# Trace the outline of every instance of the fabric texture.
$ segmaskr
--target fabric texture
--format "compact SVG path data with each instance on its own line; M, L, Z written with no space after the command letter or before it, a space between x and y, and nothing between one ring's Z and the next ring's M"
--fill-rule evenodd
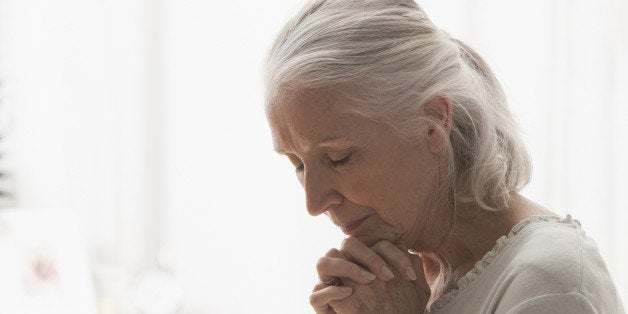
M568 216L564 219L548 216L533 216L517 224L509 234L498 239L492 250L486 253L483 259L476 263L474 268L458 281L458 288L442 296L432 304L429 313L625 313L621 300L594 241L586 236L578 221Z

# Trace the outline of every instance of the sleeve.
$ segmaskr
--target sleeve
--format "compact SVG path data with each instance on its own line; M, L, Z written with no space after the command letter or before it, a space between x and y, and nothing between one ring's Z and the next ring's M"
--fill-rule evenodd
M558 293L542 295L525 301L518 304L507 312L509 314L520 314L537 313L541 314L558 313L574 313L572 314L598 313L589 300L583 294L573 292L575 293Z

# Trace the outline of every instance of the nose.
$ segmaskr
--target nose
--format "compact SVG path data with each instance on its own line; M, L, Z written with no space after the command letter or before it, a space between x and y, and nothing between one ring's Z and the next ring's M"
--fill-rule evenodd
M342 194L335 188L333 183L324 172L324 169L309 169L304 172L303 181L302 181L306 196L306 204L309 215L317 216L329 210L331 206L341 204L343 200Z

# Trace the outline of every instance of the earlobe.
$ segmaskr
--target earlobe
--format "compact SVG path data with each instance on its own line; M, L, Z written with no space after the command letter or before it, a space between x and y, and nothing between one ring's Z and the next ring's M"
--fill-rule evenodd
M452 116L452 107L450 101L445 97L439 96L427 102L422 108L423 114L433 125L428 126L427 135L428 145L430 152L437 154L441 153L445 149L446 138L448 138L451 132Z

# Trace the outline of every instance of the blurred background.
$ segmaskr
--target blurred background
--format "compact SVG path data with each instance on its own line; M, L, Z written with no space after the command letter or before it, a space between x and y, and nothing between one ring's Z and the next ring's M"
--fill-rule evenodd
M323 217L311 218L306 212L303 194L289 162L274 153L263 109L263 94L260 70L263 57L282 25L303 5L303 0L228 1L172 0L0 0L0 251L0 275L15 281L0 279L0 313L310 313L308 296L316 280L315 263L330 247L337 247L344 236ZM596 241L625 303L628 297L628 130L628 0L543 0L515 1L489 0L418 1L437 25L476 48L491 66L502 83L525 136L535 167L533 181L522 194L564 215L570 213Z

